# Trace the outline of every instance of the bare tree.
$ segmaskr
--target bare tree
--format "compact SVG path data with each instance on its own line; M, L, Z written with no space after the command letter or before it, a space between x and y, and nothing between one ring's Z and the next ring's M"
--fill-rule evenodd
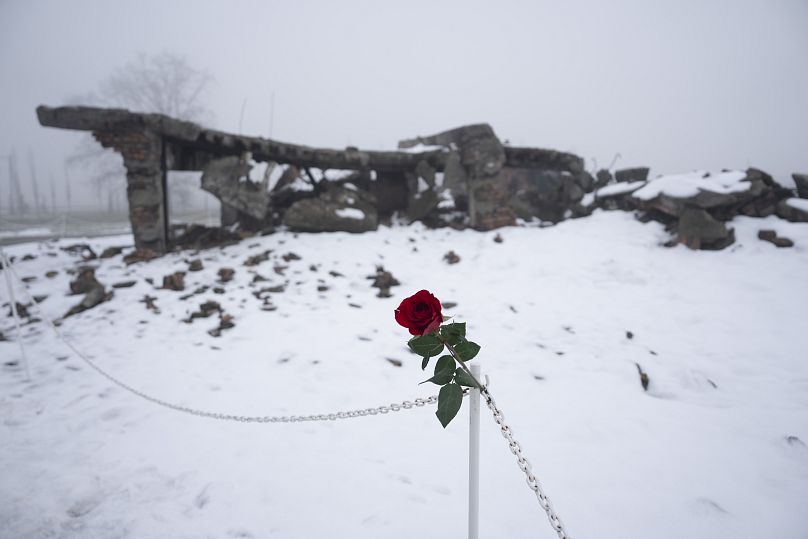
M160 113L180 119L202 123L208 122L213 118L210 109L204 104L207 90L213 78L205 71L192 67L184 56L168 52L154 55L139 54L136 59L117 69L100 84L98 91L73 99L74 103L110 107L119 107L139 112ZM88 177L100 197L107 199L107 209L115 208L114 202L125 195L125 173L120 156L111 151L100 148L91 136L86 136L66 162L72 165L81 165L88 169ZM181 182L172 192L177 191L178 198L187 199L187 190L193 187Z

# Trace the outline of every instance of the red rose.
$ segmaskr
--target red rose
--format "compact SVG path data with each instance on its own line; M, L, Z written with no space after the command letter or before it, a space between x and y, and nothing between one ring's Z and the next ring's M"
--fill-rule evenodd
M441 310L441 303L433 294L426 290L421 290L412 296L403 300L400 305L395 311L395 318L398 323L409 330L410 334L418 336L435 332L443 321Z

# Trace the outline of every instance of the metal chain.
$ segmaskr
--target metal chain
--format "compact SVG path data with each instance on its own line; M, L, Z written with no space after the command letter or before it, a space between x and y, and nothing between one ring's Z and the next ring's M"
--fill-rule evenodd
M503 413L496 405L495 401L486 387L482 388L481 393L488 407L492 412L495 421L500 428L503 437L507 440L511 453L516 457L519 468L526 475L526 482L529 487L535 494L540 505L545 512L551 525L558 535L559 539L571 539L564 529L560 519L555 512L548 497L545 494L538 480L532 471L532 467L527 458L523 455L521 446L514 438L510 427L505 423Z
M135 395L155 404L172 410L197 416L220 420L247 423L288 423L322 421L330 421L383 414L400 411L437 403L439 396L433 395L427 398L418 398L376 407L324 414L277 416L246 416L212 412L174 404L152 396L134 388L116 378L97 365L66 339L58 327L45 315L31 295L27 286L19 278L4 252L0 250L3 260L3 265L20 284L25 294L40 316L51 328L60 340L93 369L114 384ZM566 534L560 519L554 511L549 499L545 494L538 480L532 472L532 466L522 452L520 444L514 439L511 429L504 421L504 414L497 406L487 387L481 385L481 393L512 453L516 457L519 468L526 475L526 483L535 494L540 505L545 512L551 525L560 539L572 539ZM464 397L469 395L470 389L464 388Z
M238 415L206 411L171 403L143 392L118 379L104 370L72 344L62 333L60 329L46 316L37 303L32 297L27 287L19 278L5 253L0 251L4 264L4 269L8 269L21 286L28 300L35 308L39 317L49 325L59 339L89 366L112 383L132 394L162 407L196 416L226 421L233 421L245 423L288 423L322 421L330 421L383 414L400 411L437 403L438 395L433 395L426 398L418 398L376 407L321 414L277 416L256 416ZM465 389L464 396L468 396L469 390Z

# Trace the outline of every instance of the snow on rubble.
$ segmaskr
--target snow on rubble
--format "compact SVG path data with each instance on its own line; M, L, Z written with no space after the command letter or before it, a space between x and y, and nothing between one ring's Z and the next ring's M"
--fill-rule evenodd
M21 244L6 248L46 316L59 319L81 299L67 294L76 269L89 264L113 298L63 320L61 330L72 343L117 378L146 393L183 406L235 414L276 415L323 413L376 406L433 394L418 359L406 349L407 334L392 319L400 299L426 287L451 307L444 310L469 326L482 350L477 358L491 382L491 390L571 536L608 538L755 537L804 538L808 532L803 505L808 493L808 375L805 306L808 302L808 223L735 217L736 244L722 251L692 251L683 246L661 248L668 236L660 223L639 223L629 213L596 211L592 216L545 228L511 227L488 233L397 226L363 234L272 234L220 248L172 253L155 260L126 265L121 254L83 262L79 251L61 250L76 240ZM0 345L0 537L285 537L406 538L463 536L466 516L467 411L443 431L429 407L337 422L294 424L240 424L195 417L164 409L122 390L94 372L53 335L30 305L22 328L33 380L25 382L13 321L3 306ZM490 416L482 422L481 537L555 537ZM780 249L757 238L758 228L772 228L794 240L795 248ZM370 278L381 274L378 265L395 276L390 298L377 297ZM132 243L128 235L85 240L95 252ZM461 257L454 265L443 260L450 249ZM226 314L233 325L214 336Z

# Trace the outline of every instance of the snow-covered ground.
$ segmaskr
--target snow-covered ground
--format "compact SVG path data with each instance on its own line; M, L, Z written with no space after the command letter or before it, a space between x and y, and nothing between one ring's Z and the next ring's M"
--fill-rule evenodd
M65 320L61 328L73 343L116 377L147 393L178 404L227 413L267 415L322 413L381 405L435 393L405 345L408 334L393 321L393 310L401 299L424 287L457 306L447 311L468 324L469 337L484 347L476 359L491 379L491 390L573 538L753 538L804 539L808 534L808 279L808 225L769 219L736 218L736 244L717 253L659 246L668 238L658 223L641 224L624 212L598 213L543 229L525 227L499 230L505 242L492 242L495 233L393 227L362 235L280 233L200 253L205 270L186 274L186 292L155 289L165 274L187 268L188 251L126 268L120 257L94 262L102 284L137 278L136 286L116 290L112 301ZM0 538L265 538L401 538L462 537L466 534L467 410L444 431L429 408L335 422L292 424L240 424L195 417L161 408L110 384L69 351L43 323L24 327L33 380L27 383L19 365L0 369ZM482 422L481 536L491 538L555 537L489 413ZM61 316L80 298L66 295L70 278L63 270L78 263L54 243L12 245L20 277L35 276L30 291L49 295L40 306L51 317ZM214 317L181 322L207 299L218 300L237 326L213 338ZM390 299L378 299L367 278L380 263L401 281ZM222 295L208 291L183 301L178 298L202 285L215 285L217 270L228 265L237 271ZM783 250L756 239L759 228L773 228L797 244ZM287 289L272 296L276 311L262 311L253 290L281 284ZM21 361L17 342L0 342L2 364ZM270 259L252 268L241 265L246 258L272 248ZM96 248L132 242L123 236L89 240ZM148 294L157 298L158 315L138 301ZM16 335L4 307L1 330L9 337ZM648 392L643 391L635 362L651 377ZM442 257L451 248L462 260L447 266ZM269 279L251 286L254 271ZM282 261L292 251L302 260ZM272 267L288 266L281 276Z

